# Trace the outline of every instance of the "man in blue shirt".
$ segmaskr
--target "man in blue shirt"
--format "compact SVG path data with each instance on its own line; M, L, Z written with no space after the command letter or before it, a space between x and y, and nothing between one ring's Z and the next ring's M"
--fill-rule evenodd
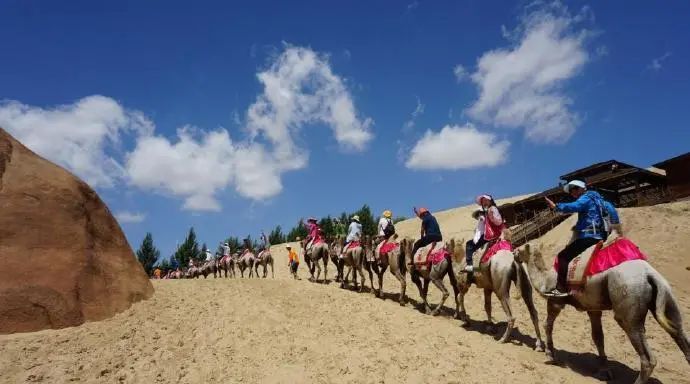
M588 191L584 182L575 179L564 186L564 191L575 198L574 202L556 204L545 196L546 201L550 208L562 213L578 213L578 220L575 226L576 239L566 246L558 255L558 277L556 289L547 293L548 296L559 297L568 296L566 278L569 263L588 248L607 238L610 231L610 226L620 224L619 217L613 205L603 199L601 195L594 191Z
M417 250L434 242L438 242L442 241L442 236L439 224L434 216L425 208L420 208L418 211L415 207L415 212L422 221L420 235L420 239L415 242L412 253L412 258L416 254Z

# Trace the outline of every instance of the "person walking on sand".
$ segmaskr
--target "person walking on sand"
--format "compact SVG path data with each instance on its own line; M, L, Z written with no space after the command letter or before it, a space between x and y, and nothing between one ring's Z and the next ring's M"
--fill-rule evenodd
M299 264L299 259L297 254L292 248L290 245L287 245L286 248L288 251L288 257L289 261L288 265L290 269L290 271L293 276L293 278L299 280L297 273L298 268Z

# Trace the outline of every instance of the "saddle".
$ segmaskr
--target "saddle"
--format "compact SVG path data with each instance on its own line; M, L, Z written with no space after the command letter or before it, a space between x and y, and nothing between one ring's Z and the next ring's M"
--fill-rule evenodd
M628 261L637 260L647 260L647 256L641 252L633 242L623 237L619 237L607 244L602 241L591 247L568 263L567 282L569 289L574 290L582 290L586 284L587 280L591 277ZM556 257L554 263L554 268L558 271L558 258Z
M419 271L427 270L432 266L440 263L450 254L447 250L443 244L437 248L437 241L427 246L420 248L413 257L413 264L415 268Z
M384 240L376 246L375 250L370 256L370 263L377 260L381 260L388 257L388 253L396 249L400 246L399 243L393 242L387 241L389 240Z

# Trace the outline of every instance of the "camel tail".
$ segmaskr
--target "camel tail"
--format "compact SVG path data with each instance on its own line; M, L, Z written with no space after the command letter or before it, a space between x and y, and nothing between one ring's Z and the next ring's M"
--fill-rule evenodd
M447 272L455 295L456 297L459 292L459 288L456 275L455 275L453 267L453 259L451 255L447 256L448 267L448 271Z
M653 288L654 296L654 304L652 311L656 319L660 325L674 340L678 345L690 364L690 341L683 331L683 324L681 314L676 300L673 295L669 283L657 272L655 271L648 276L648 281Z

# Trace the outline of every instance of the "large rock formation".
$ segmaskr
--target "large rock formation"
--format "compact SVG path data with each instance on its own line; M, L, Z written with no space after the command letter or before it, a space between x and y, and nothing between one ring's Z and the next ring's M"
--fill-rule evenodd
M101 320L126 309L134 302L151 297L153 288L143 269L136 259L120 227L98 195L86 184L60 167L36 155L0 128L0 333L24 332L78 325L86 321Z

